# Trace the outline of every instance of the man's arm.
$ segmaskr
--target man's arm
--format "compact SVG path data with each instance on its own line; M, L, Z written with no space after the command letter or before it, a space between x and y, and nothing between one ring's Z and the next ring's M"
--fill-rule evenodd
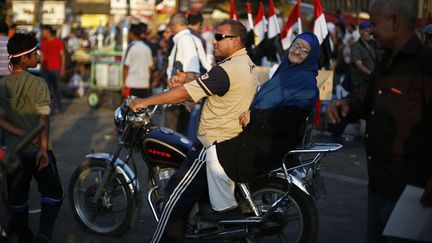
M328 105L326 109L327 117L328 122L332 124L340 123L344 119L350 121L354 121L360 118L366 117L368 100L369 96L369 91L371 88L371 82L373 82L373 77L370 81L362 85L356 89L345 98L338 100L334 100Z
M361 60L355 60L355 65L358 70L363 73L367 75L370 75L372 71L367 68L363 63Z
M60 73L62 77L65 77L66 72L65 69L65 56L64 49L62 49L61 51L60 49L61 65Z
M47 115L39 115L39 120L42 125L44 125L44 129L42 131L40 135L40 150L48 151L49 131L49 116Z
M49 164L48 154L49 128L49 116L47 115L39 115L39 121L44 125L44 129L42 131L40 135L40 144L39 151L36 158L36 167L37 165L39 171L44 168Z
M125 64L123 66L123 85L125 88L126 82L126 81L128 74L129 70L129 66Z
M122 94L124 98L126 94L125 90L126 88L126 81L128 74L129 70L129 66L125 64L123 66L123 76L122 85L123 83Z
M19 137L24 137L27 133L28 132L16 126L3 117L0 116L0 129L4 129L6 131L15 135ZM36 137L32 142L35 146L39 147L40 145L40 141L39 137Z
M21 137L25 136L26 132L26 131L16 126L3 117L0 116L0 128L5 130L6 131L15 135Z
M138 98L132 101L130 105L131 108L136 111L142 108L146 108L149 106L159 104L177 104L191 98L185 87L182 85L174 88L167 92L162 93L146 98Z

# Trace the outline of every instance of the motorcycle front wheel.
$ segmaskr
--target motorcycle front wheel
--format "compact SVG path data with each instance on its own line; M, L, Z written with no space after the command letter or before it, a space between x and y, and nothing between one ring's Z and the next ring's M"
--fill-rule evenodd
M277 223L278 227L273 228L268 231L265 229L262 230L263 235L272 235L272 237L277 236L280 242L311 243L316 241L318 230L318 214L315 203L313 198L294 186L293 185L288 196L288 197L276 211L272 221ZM284 180L272 178L265 178L250 185L252 199L262 215L266 212L275 201L284 195L287 190L287 182Z
M130 227L133 214L132 204L133 202L133 196L129 186L122 174L115 174L113 179L103 187L103 191L101 196L95 203L93 197L101 181L104 174L107 170L107 164L104 160L91 159L86 161L74 171L69 183L69 202L75 218L82 225L84 229L92 233L114 236L119 236L125 233Z

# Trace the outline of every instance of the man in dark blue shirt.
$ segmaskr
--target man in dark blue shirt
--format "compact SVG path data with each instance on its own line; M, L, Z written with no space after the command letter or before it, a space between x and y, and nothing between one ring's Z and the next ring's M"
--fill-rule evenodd
M383 230L398 198L408 184L426 188L422 197L417 199L427 206L432 205L432 126L432 49L428 48L421 43L414 31L417 13L414 6L410 0L375 0L370 3L371 32L377 41L378 47L386 50L372 75L370 82L358 88L345 99L333 101L328 107L327 112L329 122L334 123L340 122L342 118L353 120L362 117L366 119L367 125L365 139L368 167L369 182L368 205L368 242L393 242L393 238L382 236Z

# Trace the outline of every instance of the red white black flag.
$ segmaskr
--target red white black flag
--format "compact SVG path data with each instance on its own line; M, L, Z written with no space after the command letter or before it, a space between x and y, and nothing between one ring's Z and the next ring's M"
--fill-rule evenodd
M248 31L247 35L246 44L246 49L251 59L254 60L254 57L253 50L255 47L254 25L252 14L251 5L251 3L249 2L247 2L247 14L248 20L247 31Z
M277 62L281 62L282 56L282 46L280 33L280 29L278 19L275 11L275 7L273 1L274 0L269 0L268 24L268 33L269 49L270 53L267 56L270 61Z
M264 12L264 6L261 0L260 2L254 25L255 40L255 44L258 45L263 41L264 41L266 34L267 30L266 25L267 23Z
M320 0L314 0L314 33L317 37L318 39L320 44L322 43L327 36L328 35L328 31L325 18Z
M301 13L300 12L300 0L297 0L297 3L292 10L281 34L282 44L283 50L285 50L289 48L296 35L302 33Z
M239 20L237 10L236 11L234 0L230 0L231 5L229 18L230 20L234 20L238 21Z

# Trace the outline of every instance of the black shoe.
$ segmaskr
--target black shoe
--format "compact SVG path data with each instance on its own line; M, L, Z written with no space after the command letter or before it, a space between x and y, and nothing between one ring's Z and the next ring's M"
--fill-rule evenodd
M52 241L45 235L41 233L40 233L35 236L34 237L34 243L52 243Z
M234 220L244 218L245 216L242 212L240 208L237 205L237 207L230 209L222 211L215 211L212 213L205 215L204 215L200 218L208 222L215 223L225 220Z

